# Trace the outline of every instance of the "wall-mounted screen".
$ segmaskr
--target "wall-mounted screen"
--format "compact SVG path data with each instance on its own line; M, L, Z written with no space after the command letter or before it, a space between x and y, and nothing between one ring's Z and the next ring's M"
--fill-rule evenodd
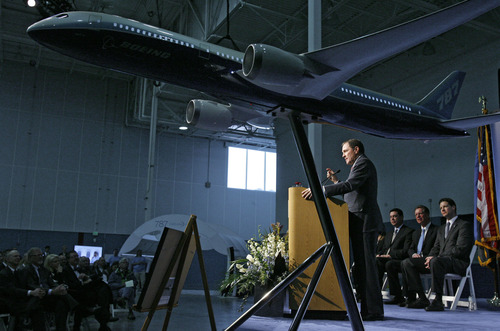
M99 259L102 255L102 247L100 246L90 246L76 245L75 244L74 249L78 254L80 257L85 256L89 258L90 259L90 263L93 263Z

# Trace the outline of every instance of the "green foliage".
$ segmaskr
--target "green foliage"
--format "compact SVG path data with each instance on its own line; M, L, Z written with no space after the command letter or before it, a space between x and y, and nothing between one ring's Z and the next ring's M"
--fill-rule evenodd
M281 223L271 224L271 230L267 233L262 233L259 226L259 241L253 238L247 242L247 246L249 253L246 258L237 260L232 262L227 274L226 278L221 284L220 289L222 293L227 293L232 292L235 287L237 295L245 297L241 309L245 303L248 297L253 291L254 287L257 285L268 287L276 284L283 280L288 274L288 234L280 235L282 227Z

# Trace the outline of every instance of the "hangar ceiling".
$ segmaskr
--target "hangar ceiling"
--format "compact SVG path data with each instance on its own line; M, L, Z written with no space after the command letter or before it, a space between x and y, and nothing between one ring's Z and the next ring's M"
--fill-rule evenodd
M272 45L294 53L306 53L308 42L308 0L302 0L132 0L43 0L59 4L64 3L76 10L93 11L119 15L231 48L237 48L242 51L251 43L263 43ZM455 0L322 0L322 46L330 46L396 25L459 2ZM367 69L350 81L362 86L364 82L370 81L370 86L381 86L376 80L380 75L370 74L384 68L390 70L392 82L396 82L433 67L449 59L482 47L486 47L500 38L500 9L496 9L475 20ZM0 0L0 64L6 60L26 62L35 66L42 65L70 71L81 71L105 77L117 77L133 81L138 90L142 83L133 77L96 67L62 56L40 46L27 37L25 31L29 25L41 19L42 15L37 9L28 7L23 0ZM174 133L265 145L273 144L273 130L257 130L246 127L234 127L228 132L209 132L193 128L180 132L177 127L184 122L185 105L190 98L198 96L199 92L163 85L159 94L159 123L163 130ZM147 126L149 116L148 105L142 110L134 108L136 124ZM148 94L152 95L151 87Z

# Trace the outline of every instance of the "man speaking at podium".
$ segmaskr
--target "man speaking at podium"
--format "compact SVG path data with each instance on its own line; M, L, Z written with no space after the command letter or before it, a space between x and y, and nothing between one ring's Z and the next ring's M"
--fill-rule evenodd
M364 154L364 147L361 141L356 139L350 139L342 144L342 156L347 164L352 166L347 181L340 181L331 169L327 169L327 177L334 183L323 187L326 198L341 194L348 206L349 214L349 233L354 264L353 275L356 289L361 301L361 315L364 321L375 320L384 320L383 302L378 277L376 258L376 248L378 233L383 230L382 216L377 201L377 174L375 166ZM312 199L312 191L308 188L302 192L302 197L306 199Z

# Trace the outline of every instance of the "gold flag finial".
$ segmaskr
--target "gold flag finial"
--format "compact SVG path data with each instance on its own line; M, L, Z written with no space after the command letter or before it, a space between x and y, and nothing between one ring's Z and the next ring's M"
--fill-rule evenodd
M478 102L482 104L482 112L483 114L487 114L488 112L486 107L487 101L486 97L485 96L481 96L480 98L479 96L479 100Z

